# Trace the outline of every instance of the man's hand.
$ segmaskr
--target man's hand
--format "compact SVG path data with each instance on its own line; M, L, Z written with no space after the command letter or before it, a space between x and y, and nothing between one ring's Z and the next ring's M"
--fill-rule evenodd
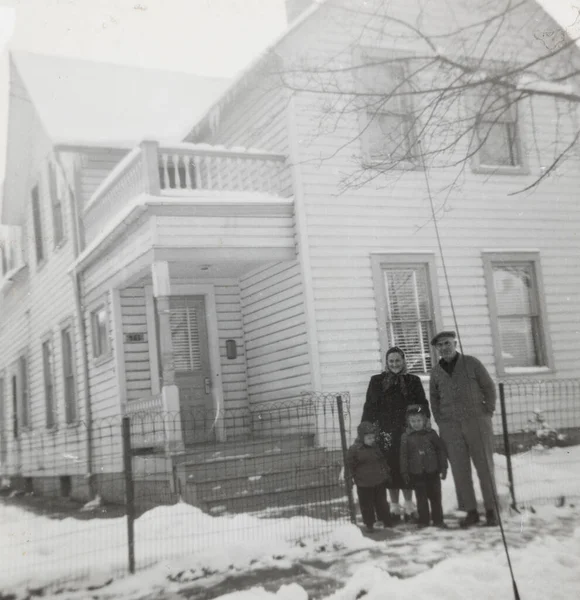
M442 471L440 475L441 480L445 480L447 476L447 471Z

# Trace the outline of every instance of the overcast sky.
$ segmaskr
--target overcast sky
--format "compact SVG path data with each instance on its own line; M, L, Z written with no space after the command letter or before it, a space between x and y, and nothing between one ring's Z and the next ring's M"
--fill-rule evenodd
M245 66L261 50L284 30L286 24L283 0L0 0L0 150L0 177L3 177L8 90L7 47L43 54L51 54L189 72L210 76L232 76Z

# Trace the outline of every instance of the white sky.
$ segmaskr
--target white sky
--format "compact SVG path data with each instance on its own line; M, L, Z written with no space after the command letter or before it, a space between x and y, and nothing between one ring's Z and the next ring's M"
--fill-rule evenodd
M8 77L6 43L12 48L43 54L52 54L94 60L189 72L210 76L232 76L250 62L252 58L281 33L286 26L284 0L0 0L0 119L0 178L3 177L4 165L8 90Z

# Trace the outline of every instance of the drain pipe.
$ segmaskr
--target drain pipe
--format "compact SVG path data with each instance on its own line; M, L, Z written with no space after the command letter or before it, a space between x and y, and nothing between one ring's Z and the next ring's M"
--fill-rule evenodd
M91 401L89 371L89 363L87 345L87 333L82 304L81 299L81 282L80 275L75 268L70 274L73 280L75 303L81 341L81 357L83 365L84 401L85 411L86 431L87 435L86 440L86 477L88 482L89 492L91 499L95 497L96 492L93 469L93 433L92 429L93 423Z

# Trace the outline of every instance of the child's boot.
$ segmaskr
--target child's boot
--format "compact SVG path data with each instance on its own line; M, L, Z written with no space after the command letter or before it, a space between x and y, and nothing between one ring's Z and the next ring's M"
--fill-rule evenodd
M390 504L390 513L391 521L392 525L395 525L401 521L401 515L403 511L401 506L398 502L394 502Z

